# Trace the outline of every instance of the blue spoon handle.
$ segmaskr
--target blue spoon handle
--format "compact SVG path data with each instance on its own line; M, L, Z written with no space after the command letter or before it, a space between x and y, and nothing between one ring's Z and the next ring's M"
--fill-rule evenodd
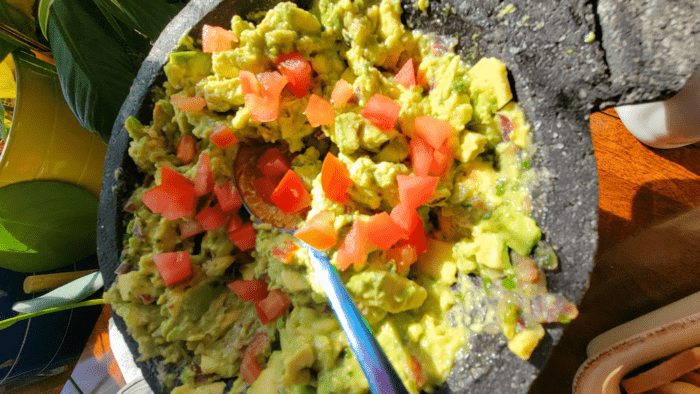
M358 361L368 381L371 392L375 394L408 393L401 380L378 343L374 335L341 281L336 270L330 263L325 255L308 245L303 243L309 255L324 290Z

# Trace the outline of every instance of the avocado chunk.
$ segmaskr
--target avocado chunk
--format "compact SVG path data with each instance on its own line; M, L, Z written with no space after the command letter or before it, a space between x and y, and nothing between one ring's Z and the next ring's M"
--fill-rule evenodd
M508 247L512 249L521 256L526 256L530 254L533 248L538 242L541 236L541 232L536 223L533 219L506 206L500 206L494 213L494 217L503 229L502 234Z
M355 275L348 281L347 286L348 290L357 301L369 306L380 308L390 313L397 313L420 307L427 297L427 291L422 287L411 280L388 271L366 271Z
M169 82L176 86L192 86L212 73L212 65L211 56L205 53L197 51L185 51L181 52L174 52L169 54L169 63L163 67Z

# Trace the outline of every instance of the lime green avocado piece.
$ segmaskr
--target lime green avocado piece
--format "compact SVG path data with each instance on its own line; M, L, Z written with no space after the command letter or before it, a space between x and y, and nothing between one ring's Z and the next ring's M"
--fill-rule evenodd
M199 81L212 73L212 63L210 55L199 51L185 51L181 52L174 52L169 54L169 62L163 67L169 82L175 85L194 85Z
M505 206L501 206L495 212L494 218L498 221L502 228L502 233L505 239L507 246L523 257L530 254L533 248L541 238L541 232L534 220L528 216L510 209Z

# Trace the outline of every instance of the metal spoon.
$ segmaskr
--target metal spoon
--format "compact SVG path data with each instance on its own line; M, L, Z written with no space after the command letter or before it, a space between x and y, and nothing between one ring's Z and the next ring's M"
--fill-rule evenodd
M315 271L353 351L368 381L371 392L375 394L394 393L408 393L403 383L377 341L369 326L345 288L336 270L325 254L299 240L307 251ZM303 220L301 214L293 215L285 215L275 206L262 201L253 188L252 182L256 176L255 172L257 159L270 145L254 145L241 147L234 165L234 179L240 194L243 205L253 217L280 230L292 234L298 223Z

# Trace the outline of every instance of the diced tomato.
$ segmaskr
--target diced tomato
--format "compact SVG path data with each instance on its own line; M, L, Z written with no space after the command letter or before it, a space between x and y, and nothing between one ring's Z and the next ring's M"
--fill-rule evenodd
M400 201L407 204L411 207L416 208L430 201L436 186L437 186L439 179L438 177L428 176L416 176L396 175L398 186Z
M311 75L312 69L310 63L297 52L292 52L280 56L277 60L276 63L278 70L288 79L289 83L286 88L298 98L306 96L309 92L309 88L312 86L311 81Z
M367 252L367 246L368 240L366 223L361 220L355 220L350 230L347 234L341 246L337 251L336 260L338 267L342 270L349 268L352 264L362 265L366 262Z
M416 76L414 68L413 59L409 58L404 64L399 72L395 75L395 81L399 84L403 86L407 89L409 89L416 86Z
M178 144L176 156L178 160L182 165L191 163L194 159L197 151L196 144L196 139L192 136L188 134L184 134L181 138Z
M388 249L398 241L405 236L405 231L385 212L381 212L381 213L373 215L366 224L368 241L378 247L384 250Z
M240 373L242 378L246 383L250 385L254 383L262 372L262 368L254 358L248 354L244 354L241 364L240 369Z
M429 173L440 177L444 176L450 168L453 162L454 158L454 152L452 147L446 143L439 148L433 152L433 161L430 168Z
M202 29L202 51L206 53L220 52L232 49L232 42L238 42L237 36L231 31L221 27L208 25L205 24Z
M194 186L196 196L200 197L211 192L214 186L213 174L211 168L209 156L206 152L201 152L198 163Z
M273 72L265 72L258 74L257 78L260 85L260 94L249 93L245 95L245 106L249 109L251 119L255 121L264 122L268 122L277 119L281 98L281 93L288 81L286 77L275 71Z
M432 163L434 159L433 155L434 149L430 146L419 136L416 136L410 140L410 147L412 162L416 176L428 176Z
M258 196L266 203L273 204L271 197L275 190L276 186L275 180L274 180L269 177L262 177L252 181L253 186Z
M334 107L338 108L342 107L348 103L353 96L354 92L352 86L345 79L341 79L337 81L331 94L331 101Z
M239 71L239 79L244 97L248 94L252 94L259 95L260 91L259 85L255 75L251 72L243 70Z
M280 244L273 245L271 252L271 256L286 264L291 262L293 258L294 254L299 248L295 243L289 240L286 240Z
M391 210L390 216L398 226L404 230L404 238L408 238L411 231L415 226L417 222L421 222L422 225L422 220L416 209L412 207L406 203L400 202Z
M169 185L173 186L178 185L194 186L194 183L190 179L174 170L169 167L163 166L161 169L161 185Z
M262 172L264 176L270 178L276 185L279 181L286 173L291 168L288 161L277 148L270 148L263 153L257 160L257 167Z
M230 218L226 230L227 233L230 233L236 230L237 230L243 226L243 222L238 213L233 213Z
M322 188L326 197L332 201L340 203L345 203L349 199L348 190L353 184L349 171L345 163L341 161L331 153L327 153L322 166L321 177Z
M205 230L200 223L196 220L189 220L181 222L179 226L180 234L180 239L185 239L200 233L204 232Z
M166 286L171 287L188 279L192 273L190 262L190 256L188 251L181 251L179 252L172 252L157 254L153 256L153 260L160 275Z
M416 253L420 255L426 252L427 248L427 238L425 232L424 225L422 220L418 215L418 220L414 224L410 231L408 238L407 243L415 247Z
M242 201L239 193L234 183L235 182L228 182L221 185L215 184L213 188L214 192L221 207L224 212L230 212L237 211L242 205Z
M270 290L266 298L261 300L255 301L255 305L259 318L264 325L276 319L283 314L288 309L291 304L291 301L285 293L278 289Z
M323 98L314 94L311 94L306 108L304 112L306 115L308 120L312 127L316 127L333 124L335 117L335 112L330 102Z
M268 72L263 72L257 75L257 79L260 85L261 91L261 95L266 96L272 97L279 98L283 89L288 83L288 78L284 76L278 72L274 71Z
M261 300L266 298L268 294L268 284L265 280L259 279L252 279L248 280L236 280L226 285L243 300L248 301Z
M224 212L218 204L214 206L202 209L195 217L195 218L202 226L206 231L210 231L218 228L226 224L228 218Z
M199 111L205 108L207 105L205 98L197 96L193 97L182 96L172 95L170 98L170 102L174 105L178 107L182 111L187 111L185 112L194 111Z
M515 127L513 121L508 117L498 113L498 118L502 136L505 141L510 141L510 137Z
M238 138L235 135L227 126L223 125L217 125L212 131L209 137L210 141L220 148L224 149L230 147L239 142Z
M455 136L455 130L448 122L429 116L421 116L415 118L415 126L417 134L434 149L439 149L445 141Z
M294 171L289 169L275 189L270 198L273 203L286 215L294 214L301 211L309 206L311 202L311 197L301 181Z
M390 98L380 94L376 94L370 98L364 108L361 110L360 115L371 122L381 130L386 131L393 129L397 121L401 109L400 105Z
M394 260L396 264L397 272L401 273L408 268L418 260L418 254L415 247L406 241L401 241L393 247L386 251L387 259L390 260Z
M334 224L335 216L333 213L326 211L321 211L304 222L303 226L294 233L294 236L316 249L321 250L328 249L336 244L338 235Z
M252 120L262 122L268 122L276 120L279 113L280 97L276 98L267 96L263 96L252 94L247 94L245 97L245 105L250 111L250 116Z
M228 233L230 239L241 251L245 251L254 248L256 243L256 233L251 222L247 222L234 231Z
M173 220L193 216L195 212L197 200L195 195L193 186L184 184L161 184L142 194L142 201L152 212L161 214L166 220Z
M248 354L252 357L256 357L263 352L270 342L268 334L265 332L258 332L256 335L247 346L244 353Z

